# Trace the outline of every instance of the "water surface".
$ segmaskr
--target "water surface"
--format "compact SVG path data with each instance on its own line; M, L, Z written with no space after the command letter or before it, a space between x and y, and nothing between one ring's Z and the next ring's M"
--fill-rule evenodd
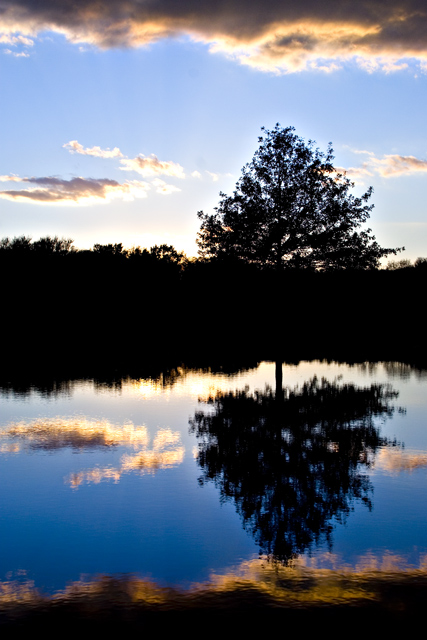
M0 574L2 603L40 597L55 598L90 592L109 580L122 580L135 602L143 597L158 604L167 593L176 600L190 594L248 588L268 593L272 600L300 606L304 602L375 598L374 580L425 578L427 565L427 484L426 373L398 363L351 365L307 361L277 369L275 363L264 362L251 369L229 373L181 368L160 376L103 383L92 380L72 381L47 389L3 390L0 436L1 540ZM309 579L303 597L295 585Z

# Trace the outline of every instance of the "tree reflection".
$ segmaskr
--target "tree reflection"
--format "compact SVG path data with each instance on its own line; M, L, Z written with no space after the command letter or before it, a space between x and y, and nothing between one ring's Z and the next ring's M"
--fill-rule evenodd
M379 434L378 417L389 418L394 410L391 401L398 396L389 385L374 385L364 388L314 377L299 387L272 390L267 386L264 392L245 390L218 394L208 399L206 411L197 412L190 422L190 430L196 434L198 441L198 461L203 473L199 482L214 481L220 492L222 500L233 499L245 527L253 536L262 552L285 563L317 544L326 541L331 548L333 521L344 522L357 501L362 501L370 510L372 487L366 471L372 464L377 448L397 445Z

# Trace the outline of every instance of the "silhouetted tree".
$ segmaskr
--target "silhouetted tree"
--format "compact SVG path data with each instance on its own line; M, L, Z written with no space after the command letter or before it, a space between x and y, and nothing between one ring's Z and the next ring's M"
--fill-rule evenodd
M29 253L32 249L32 238L28 236L19 236L12 239L6 237L1 240L0 247L1 251L20 255Z
M426 272L427 268L427 258L423 257L419 257L415 260L414 265L417 269L421 269Z
M393 261L389 261L386 266L386 269L392 271L403 269L406 269L414 267L409 259L400 259L402 260Z
M105 255L125 255L126 253L123 247L122 243L111 244L107 244L103 245L98 243L93 245L93 249L94 253Z
M155 245L150 248L150 254L159 260L162 260L179 265L177 264L184 264L186 260L185 253L177 251L172 245L161 244L163 245Z
M5 237L0 242L0 251L12 252L16 254L20 254L24 253L29 254L30 252L37 255L58 254L64 255L76 250L72 247L74 240L67 238L59 238L56 236L51 237L49 236L43 237L36 241L32 241L32 238L28 236L19 236L12 239Z
M199 253L206 258L237 259L262 266L289 267L300 267L318 269L345 268L377 268L382 257L400 250L380 247L370 229L359 230L369 217L374 205L366 205L373 191L371 186L361 197L355 197L348 192L354 185L345 174L336 170L332 163L334 159L332 145L324 153L315 148L313 140L307 143L295 134L293 127L283 128L277 123L272 131L262 128L265 137L259 137L259 147L250 163L245 165L232 197L220 192L221 201L212 216L201 211L197 214L202 222L198 237Z
M32 246L34 251L39 253L50 254L56 253L55 254L67 255L70 251L76 250L72 246L74 241L69 238L59 238L56 236L52 237L48 236L39 239L38 241L34 241Z
M250 394L248 389L233 393L218 393L208 401L209 410L196 413L189 428L198 438L198 462L204 472L201 481L213 480L219 489L223 500L233 500L246 528L253 536L263 552L285 563L325 539L331 545L332 520L344 521L356 499L370 505L370 480L362 471L370 466L377 448L391 443L381 436L374 420L376 416L391 416L393 409L389 401L398 395L387 385L374 385L363 389L351 384L339 384L314 377L300 387L283 389L275 393L270 388Z

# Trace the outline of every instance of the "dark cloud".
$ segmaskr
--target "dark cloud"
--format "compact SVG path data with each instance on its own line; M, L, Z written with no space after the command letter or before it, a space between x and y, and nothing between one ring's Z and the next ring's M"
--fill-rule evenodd
M35 186L27 189L15 190L0 190L0 198L12 200L59 204L63 203L72 204L101 201L108 201L114 198L121 198L129 201L137 197L146 197L146 191L150 188L147 183L136 181L121 183L111 179L74 178L70 180L66 180L54 177L42 177L20 178L16 176L0 176L2 182L8 181L15 182L28 183Z
M355 59L369 70L383 67L387 72L402 67L395 62L408 58L417 58L423 66L427 64L427 8L425 0L371 0L366 2L351 0L307 0L303 3L298 0L281 1L267 0L246 1L238 0L94 0L0 0L0 17L5 32L28 35L44 30L60 31L74 42L88 42L103 48L140 46L159 39L186 34L196 40L207 43L216 51L227 53L244 63L266 70L290 71L308 68L333 68L343 60Z

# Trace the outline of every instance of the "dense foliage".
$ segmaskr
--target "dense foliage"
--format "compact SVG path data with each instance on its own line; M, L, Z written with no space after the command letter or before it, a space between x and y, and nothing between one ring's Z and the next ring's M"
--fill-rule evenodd
M314 141L306 142L295 134L293 127L283 128L277 123L272 131L263 129L265 135L259 138L259 146L251 162L244 166L232 197L220 192L221 199L212 216L201 211L197 214L201 221L198 243L201 256L212 259L236 259L263 267L275 267L280 270L285 267L324 270L348 268L377 268L381 258L389 254L396 254L400 249L382 248L377 242L370 229L360 229L370 216L373 206L367 204L372 194L371 187L359 198L349 192L354 185L345 174L333 167L333 150L330 144L325 154L314 147Z

